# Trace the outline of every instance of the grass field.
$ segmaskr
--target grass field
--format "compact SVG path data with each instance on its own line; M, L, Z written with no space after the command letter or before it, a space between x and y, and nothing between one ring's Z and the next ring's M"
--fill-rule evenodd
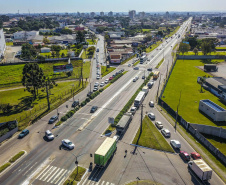
M86 40L89 44L90 45L95 45L97 41L98 40L94 40L94 41L93 43L92 39L88 39Z
M39 90L39 95L37 99L33 101L32 100L32 95L28 92L23 89L15 89L17 90L4 91L0 92L0 97L4 97L0 99L0 104L3 103L9 103L14 106L13 110L8 114L6 115L2 113L0 113L0 122L4 122L17 119L19 122L19 129L23 128L27 126L27 121L24 119L30 117L30 115L38 114L46 109L47 100L46 99L46 94ZM50 100L53 107L56 103L58 103L62 99L68 96L71 96L71 91L74 84L74 92L80 88L82 86L78 87L79 82L77 81L69 81L67 82L56 83L59 85L50 90L51 94L50 95ZM21 120L25 120L26 121L21 121ZM46 108L41 108L44 107Z
M15 65L1 66L0 69L0 86L1 86L13 83L20 83L22 78L22 74L23 68L25 64L21 64L19 65ZM74 71L72 76L68 77L66 73L62 73L54 74L53 71L53 66L57 64L57 65L60 64L64 65L68 63L65 61L66 62L47 63L40 63L39 65L43 70L45 75L47 75L54 79L62 79L66 80L69 79L78 78L79 77L78 72L80 70L79 63L78 61L71 61L71 62L74 67ZM84 78L88 78L89 77L90 69L90 62L87 62L83 64L83 72ZM17 84L20 85L22 84Z
M226 49L226 47L216 47L216 49Z
M207 55L226 55L226 51L215 51L217 52L212 52L209 54ZM196 54L192 51L188 51L187 53L184 53L184 55L194 55ZM200 51L199 50L198 55L203 55L202 51ZM182 53L179 54L182 55Z
M82 167L78 166L78 175L77 172L77 166L75 169L71 174L67 180L65 181L63 185L75 185L79 182L86 171L86 169Z
M153 29L142 29L143 32L148 32L152 30Z
M149 116L145 116L143 120L142 129L142 133L140 138L138 142L138 145L159 150L162 150L170 152L175 152L162 135L158 130L156 127L148 117ZM139 129L133 141L133 144L136 144L140 133L140 129Z
M169 34L165 36L170 37L174 34L179 30L180 26L178 26L174 29L175 30L170 33L171 34Z
M199 111L198 106L199 108L199 101L203 99L209 99L225 109L226 106L220 102L218 98L208 91L204 90L204 93L200 93L200 86L197 82L197 77L202 76L209 75L196 67L197 66L203 66L204 62L201 60L178 60L171 75L163 95L163 100L175 110L176 110L178 103L181 90L181 98L179 110L179 114L187 121L191 123L204 124L212 126L221 126L226 129L226 122L221 123L217 123L213 122Z
M68 53L68 50L60 50L60 56L61 56L63 52L66 57ZM51 56L51 52L47 53L41 53L39 54L46 57ZM57 58L57 56L56 56L53 58Z
M146 48L146 52L148 53L152 51L158 47L162 42L163 41L158 41L157 43L152 45L150 49L150 47Z
M89 57L87 50L86 53L84 50L81 56L82 59L90 59L90 55ZM92 55L91 58L93 57Z
M105 66L101 66L101 76L103 77L110 73L114 70L117 68L113 67L108 68Z
M6 46L13 46L13 42L6 42Z

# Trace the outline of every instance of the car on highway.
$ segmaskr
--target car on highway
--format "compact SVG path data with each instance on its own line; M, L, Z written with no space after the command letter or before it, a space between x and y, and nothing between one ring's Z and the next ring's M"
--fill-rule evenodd
M109 79L106 79L105 82L105 84L109 83Z
M63 139L62 141L62 145L66 147L66 148L73 149L74 149L74 145L75 146L71 141L67 139Z
M147 61L150 61L150 59L147 59Z
M75 107L79 105L79 101L77 100L72 103L72 107Z
M46 138L49 140L53 140L54 139L54 135L49 131L51 130L46 130L45 133Z
M156 121L155 124L158 129L162 129L163 127L162 123L160 121Z
M133 78L133 82L136 82L138 80L135 78Z
M145 79L145 76L142 76L142 79Z
M171 135L170 131L168 129L164 128L161 130L161 132L164 136L165 137L170 137Z
M110 76L109 81L113 79L113 77L111 77Z
M149 114L148 112L148 116L151 120L155 120L155 116L154 113L150 112Z
M148 68L147 71L152 71L152 68Z
M139 70L139 67L135 67L132 69L136 70Z
M199 159L201 159L201 155L200 154L196 152L192 152L191 155L191 156L194 160Z
M132 66L130 65L132 64L128 64L128 67Z
M101 82L100 85L100 87L103 87L105 84L105 82Z
M179 155L182 156L180 157L186 161L190 161L190 156L187 152L183 151L182 152L181 150Z
M170 144L176 149L180 149L181 147L181 145L179 141L177 140L170 140Z
M29 131L30 130L26 129L24 130L19 134L19 138L22 138L29 134Z
M136 113L137 109L136 107L131 107L130 111L128 111L134 115Z
M149 104L150 107L154 107L154 102L152 101L150 101Z
M98 81L100 78L100 76L98 74L96 78Z
M51 124L55 122L58 118L58 117L59 116L55 115L51 117L48 123ZM73 105L73 104L72 103L72 105Z
M90 109L90 113L94 113L98 108L97 106L92 106L91 111Z

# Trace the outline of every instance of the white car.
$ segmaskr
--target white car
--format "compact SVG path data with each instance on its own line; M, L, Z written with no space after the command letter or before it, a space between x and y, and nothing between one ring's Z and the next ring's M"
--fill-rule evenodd
M162 129L163 127L162 123L160 121L156 121L155 124L158 129Z
M74 149L74 145L75 146L71 141L67 139L63 139L62 141L62 145L70 149Z
M97 76L96 79L99 80L100 78L100 76Z
M105 82L101 82L100 85L100 87L103 87L105 84Z
M150 101L149 104L150 107L154 107L154 102L152 101Z
M130 112L133 114L135 114L137 109L136 107L131 107Z
M54 135L48 130L46 130L45 135L46 136L48 140L53 140L54 139Z
M161 130L161 131L164 136L166 137L170 137L171 135L170 131L168 129L164 128Z
M95 82L94 87L98 87L99 86L99 82Z
M154 113L150 112L149 114L148 112L148 117L153 120L155 120L155 116Z
M177 140L171 140L170 143L175 149L180 149L181 147L181 145L179 141Z
M109 83L109 80L107 78L105 81L105 84Z

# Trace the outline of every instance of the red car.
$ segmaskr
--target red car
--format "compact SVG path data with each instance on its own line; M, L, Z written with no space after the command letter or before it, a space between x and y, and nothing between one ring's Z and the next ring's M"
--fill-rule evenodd
M190 155L188 153L184 151L180 151L180 154L179 154L184 160L189 161L190 161Z
M109 80L112 80L113 78L114 77L110 77Z
M192 158L195 159L201 159L201 155L200 154L196 152L192 152L191 155Z

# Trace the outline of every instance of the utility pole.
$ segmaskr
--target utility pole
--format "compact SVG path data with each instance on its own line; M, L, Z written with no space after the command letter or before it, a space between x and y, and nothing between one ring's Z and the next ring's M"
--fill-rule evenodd
M48 110L50 110L50 106L49 97L48 85L48 81L46 81L46 85L45 83L46 87L47 98Z
M141 106L141 117L140 130L140 137L142 133L142 128L143 114L143 103Z
M167 68L166 78L167 80L168 72L169 60L168 61Z
M91 81L90 83L90 93L91 91Z
M182 90L180 92L179 102L177 106L176 118L175 123L175 132L176 130L177 124L178 112L181 98L181 94Z
M157 103L158 101L158 96L159 90L161 79L161 74L160 76L159 83L157 92L156 101Z

